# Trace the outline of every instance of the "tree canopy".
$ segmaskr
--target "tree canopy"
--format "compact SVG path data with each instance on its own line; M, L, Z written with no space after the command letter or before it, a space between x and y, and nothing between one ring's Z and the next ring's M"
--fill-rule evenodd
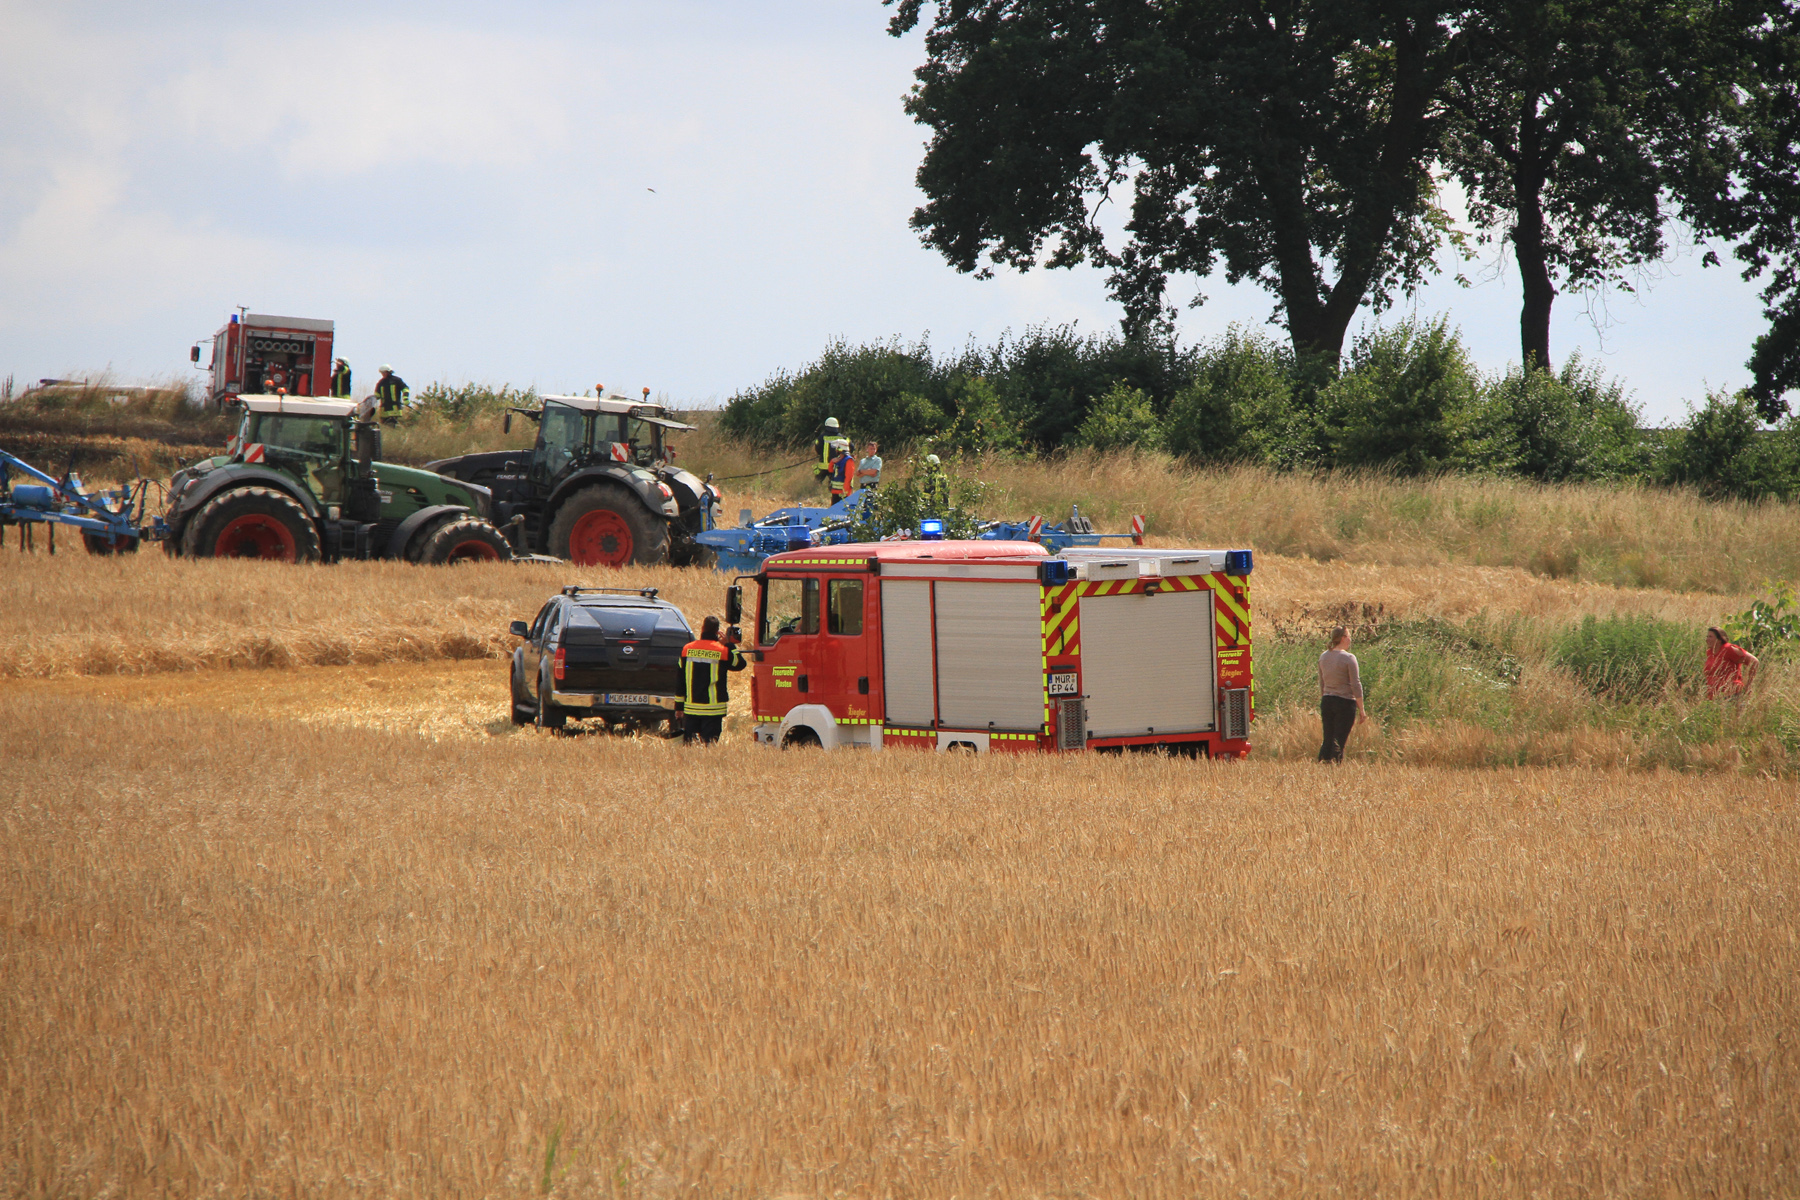
M1358 0L1329 4L1305 0L938 0L906 111L933 131L917 176L926 199L911 221L924 240L964 272L1091 262L1106 267L1129 332L1167 318L1170 275L1252 280L1276 295L1296 353L1338 359L1350 319L1364 303L1379 310L1420 283L1446 238L1460 238L1437 205L1438 177L1461 183L1481 237L1508 242L1522 275L1521 356L1528 366L1550 367L1549 318L1557 291L1633 287L1633 271L1665 256L1671 220L1699 239L1733 243L1747 276L1763 277L1770 325L1751 360L1766 417L1776 419L1781 391L1800 385L1800 276L1791 257L1800 225L1800 105L1794 87L1800 45L1789 0ZM1102 231L1107 202L1129 190L1123 245L1110 248ZM926 0L883 0L896 8L889 32L902 35L924 22Z
M927 198L912 225L960 271L1091 262L1111 268L1110 284L1131 329L1144 330L1167 315L1166 284L1170 274L1208 275L1222 265L1228 281L1252 280L1278 296L1296 351L1336 358L1355 310L1416 286L1430 268L1445 228L1428 168L1438 146L1437 98L1458 56L1445 11L1431 0L1299 2L1274 6L1132 0L959 0L938 5L907 111L935 131L917 176ZM1105 244L1100 210L1126 184L1132 192L1127 245L1116 251ZM919 25L924 0L899 0L889 30L901 35Z

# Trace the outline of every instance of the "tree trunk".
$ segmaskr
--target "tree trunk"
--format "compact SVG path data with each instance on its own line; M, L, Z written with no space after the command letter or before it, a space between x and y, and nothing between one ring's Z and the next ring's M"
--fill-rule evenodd
M1339 263L1339 279L1321 296L1320 275L1313 252L1300 173L1305 164L1295 163L1277 183L1265 174L1264 188L1271 201L1270 216L1275 233L1275 258L1293 348L1301 358L1319 357L1337 367L1348 326L1367 297L1404 205L1412 196L1414 166L1423 147L1431 88L1427 82L1430 60L1430 39L1423 25L1402 26L1394 40L1395 75L1378 172L1383 184L1356 202L1351 222L1353 231Z
M1545 153L1536 94L1528 95L1521 114L1517 161L1514 167L1515 217L1512 239L1523 286L1523 297L1520 322L1522 362L1524 370L1551 369L1549 341L1551 312L1555 294L1547 262L1545 221L1540 197L1546 180Z

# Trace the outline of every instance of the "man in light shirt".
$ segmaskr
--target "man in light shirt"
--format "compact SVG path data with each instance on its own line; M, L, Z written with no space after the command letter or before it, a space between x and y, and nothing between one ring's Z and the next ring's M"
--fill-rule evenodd
M1353 726L1367 720L1357 658L1349 651L1352 636L1346 627L1338 626L1332 632L1330 646L1319 659L1323 740L1317 761L1336 763L1343 762L1345 745Z
M857 465L854 482L855 488L876 488L879 484L883 461L878 452L878 443L871 441L865 445L865 455Z

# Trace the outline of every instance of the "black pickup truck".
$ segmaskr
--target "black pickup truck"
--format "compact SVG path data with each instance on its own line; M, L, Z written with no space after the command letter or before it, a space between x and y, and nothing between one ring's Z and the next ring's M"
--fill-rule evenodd
M636 729L677 731L682 690L680 652L695 635L679 608L657 598L657 589L585 588L570 586L548 600L532 623L513 621L509 631L524 641L513 654L510 689L512 722L560 730L570 718L598 718L610 729L620 723Z

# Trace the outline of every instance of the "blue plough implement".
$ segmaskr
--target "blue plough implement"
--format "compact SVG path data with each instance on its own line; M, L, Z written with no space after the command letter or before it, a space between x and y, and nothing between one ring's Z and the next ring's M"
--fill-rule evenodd
M827 507L796 506L779 509L760 519L750 520L746 509L737 528L709 528L696 535L694 541L713 550L719 570L732 574L753 574L770 555L811 546L846 544L851 540L850 526L866 492L858 490ZM1127 539L1140 546L1143 542L1143 516L1133 516L1130 534L1100 534L1074 505L1067 521L1047 525L1040 516L1024 521L984 521L977 536L982 540L1037 541L1055 555L1073 546L1095 547L1110 539ZM919 536L919 531L906 531L905 537Z
M34 546L33 530L40 524L47 526L50 554L55 552L54 528L61 524L79 529L88 552L102 555L136 551L143 541L158 541L168 537L168 527L159 515L145 523L145 510L150 481L140 478L137 483L111 491L88 494L77 475L70 469L60 481L4 451L0 451L0 545L4 545L5 527L17 524L21 530L21 549ZM15 484L11 477L15 471L36 482Z

